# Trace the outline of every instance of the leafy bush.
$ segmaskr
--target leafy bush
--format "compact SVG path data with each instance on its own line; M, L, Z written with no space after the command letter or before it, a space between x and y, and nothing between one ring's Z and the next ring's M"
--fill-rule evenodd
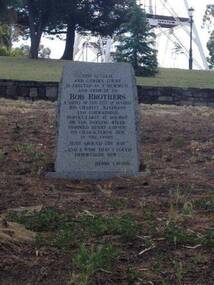
M0 47L0 56L9 56L10 54L10 53L6 47Z

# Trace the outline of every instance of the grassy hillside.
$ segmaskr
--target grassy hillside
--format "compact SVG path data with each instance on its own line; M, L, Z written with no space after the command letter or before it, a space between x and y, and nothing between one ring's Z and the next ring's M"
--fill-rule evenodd
M45 81L59 81L62 70L65 62L56 60L34 60L26 58L10 57L0 57L0 79L26 80Z
M43 81L59 81L63 66L67 61L51 60L31 60L27 58L0 57L0 79L28 80ZM186 87L209 88L214 88L214 72L208 71L191 71L179 69L170 69L162 68L157 76L153 78L137 78L138 84L148 86L171 86Z
M214 71L208 71L196 70L192 71L180 69L178 69L162 68L157 76L152 78L151 77L147 78L144 77L138 78L138 84L142 85L151 86L169 86L182 87L187 88L185 87L206 88L214 88Z

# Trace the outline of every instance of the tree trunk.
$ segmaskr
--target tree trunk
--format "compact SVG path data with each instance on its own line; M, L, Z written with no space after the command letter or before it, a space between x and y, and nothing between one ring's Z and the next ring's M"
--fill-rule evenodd
M76 30L75 24L71 23L69 23L67 28L66 43L64 53L61 59L66 60L73 60L74 45L75 39L75 28Z
M30 55L29 53L30 58L37 59L38 57L39 47L41 39L42 33L42 24L41 19L36 21L35 20L36 15L34 13L33 5L32 0L28 0L29 14L29 20L30 36L31 40Z
M30 58L34 59L38 59L39 48L41 37L41 33L37 34L32 34L31 32L31 41L30 54Z

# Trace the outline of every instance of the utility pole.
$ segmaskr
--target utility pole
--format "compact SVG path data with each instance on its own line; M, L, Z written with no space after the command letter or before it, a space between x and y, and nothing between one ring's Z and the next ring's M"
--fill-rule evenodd
M194 10L192 7L188 9L189 13L190 21L190 43L189 58L189 70L192 70L193 68L193 21L194 23L193 18L193 14Z

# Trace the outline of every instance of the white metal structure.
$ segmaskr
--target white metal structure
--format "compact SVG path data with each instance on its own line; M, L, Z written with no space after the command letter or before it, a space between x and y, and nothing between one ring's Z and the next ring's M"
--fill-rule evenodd
M173 7L173 0L138 0L138 3L142 5L142 8L146 10L149 23L155 29L157 37L157 48L159 52L159 62L160 66L166 66L166 58L168 62L170 55L169 53L170 49L176 63L176 58L175 51L173 52L172 48L175 43L181 48L182 55L188 58L189 54L189 34L190 34L188 9L190 8L187 0L179 0L183 6L184 14L185 18L180 16ZM111 38L91 37L90 35L87 37L83 37L78 34L75 44L75 60L103 62L110 62L112 49L113 46ZM193 36L194 48L193 61L194 68L203 69L208 69L206 58L195 24L193 24ZM182 41L186 34L186 41ZM194 57L195 52L198 57Z

